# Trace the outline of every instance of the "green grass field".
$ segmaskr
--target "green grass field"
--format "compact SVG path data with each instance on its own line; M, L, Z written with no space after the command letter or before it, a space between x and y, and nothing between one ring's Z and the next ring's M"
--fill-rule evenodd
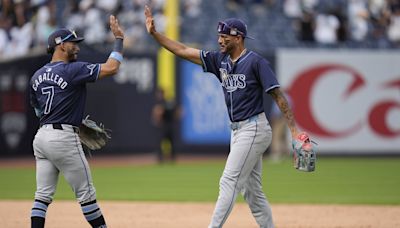
M400 158L318 158L316 172L310 173L299 172L292 168L290 160L279 163L264 162L263 179L264 190L271 203L359 204L383 204L400 205ZM212 202L216 200L218 193L218 182L224 166L224 161L212 161L202 163L166 165L137 165L117 167L92 167L92 173L99 200L164 201L207 201ZM0 188L0 199L32 199L35 188L35 168L8 168L0 167L0 180L2 184ZM74 195L61 175L55 199L74 199ZM243 201L241 196L238 201Z

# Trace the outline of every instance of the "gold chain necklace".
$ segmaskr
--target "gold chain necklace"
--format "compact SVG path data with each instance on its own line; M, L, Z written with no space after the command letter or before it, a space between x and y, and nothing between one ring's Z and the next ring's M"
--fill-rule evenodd
M246 53L247 49L245 48L235 60L230 59L232 60L231 61L232 63L236 63L239 58L240 60L240 56L241 57Z

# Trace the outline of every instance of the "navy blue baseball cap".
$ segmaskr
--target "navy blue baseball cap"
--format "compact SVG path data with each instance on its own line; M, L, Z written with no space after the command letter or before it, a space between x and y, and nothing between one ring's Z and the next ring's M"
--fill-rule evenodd
M78 37L75 31L72 31L68 29L62 28L64 29L59 29L50 34L48 38L48 48L53 48L58 45L64 42L80 42L84 40L84 38L82 37Z
M247 35L247 26L242 20L234 18L230 18L223 21L219 21L217 29L218 33L223 34L225 34L235 36L239 35L243 37L244 38L254 39L254 38Z

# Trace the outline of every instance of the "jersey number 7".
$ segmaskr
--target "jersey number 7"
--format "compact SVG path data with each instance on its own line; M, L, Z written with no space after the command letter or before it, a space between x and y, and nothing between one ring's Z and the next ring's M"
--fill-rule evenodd
M51 107L54 95L54 86L49 86L41 89L43 95L47 95L46 103L45 105L44 114L46 114L50 113L51 109Z

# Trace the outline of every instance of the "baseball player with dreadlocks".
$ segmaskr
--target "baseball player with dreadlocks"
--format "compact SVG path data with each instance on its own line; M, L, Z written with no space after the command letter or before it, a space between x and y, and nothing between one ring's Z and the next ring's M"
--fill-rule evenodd
M220 182L220 190L209 228L222 227L231 211L238 194L242 192L259 226L269 228L274 226L270 206L262 190L261 180L262 168L262 158L263 154L271 143L272 133L270 125L263 111L263 93L270 94L284 115L293 138L297 137L299 133L295 123L293 115L287 101L280 90L278 82L267 61L258 54L245 48L244 40L251 37L247 36L247 28L243 21L236 19L228 19L219 23L217 28L220 51L211 52L192 48L168 38L156 30L150 8L146 6L145 11L147 31L158 43L176 55L180 57L202 66L205 72L213 73L221 83L224 94L228 112L231 122L231 138L230 151Z
M83 117L86 98L86 83L93 82L99 79L116 74L123 59L122 54L124 34L115 16L109 16L110 28L115 37L114 49L105 63L101 64L97 63L77 62L77 55L80 49L78 45L84 38L77 36L75 32L65 29L58 29L51 34L48 39L48 52L53 55L51 61L35 72L30 81L31 103L40 121L40 126L33 141L33 148L36 161L36 182L37 186L34 203L31 213L31 228L44 228L46 213L55 193L59 174L62 173L73 190L85 217L92 227L105 228L106 222L96 201L96 193L93 183L88 163L85 157L78 133L78 128L81 124Z

